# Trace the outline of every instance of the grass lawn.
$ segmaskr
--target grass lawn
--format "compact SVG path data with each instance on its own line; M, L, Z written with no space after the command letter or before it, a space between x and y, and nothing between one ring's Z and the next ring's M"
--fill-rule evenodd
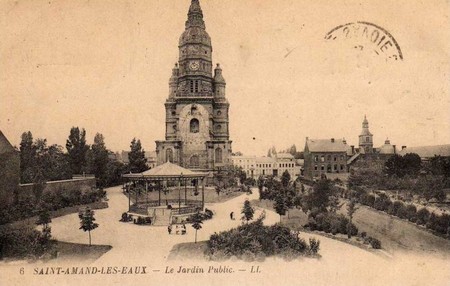
M388 252L405 251L421 252L425 254L434 254L446 258L450 258L450 240L435 235L425 229L407 221L370 208L365 206L360 206L354 215L353 222L358 228L360 233L364 231L369 235L381 240L382 248ZM308 222L307 215L300 210L293 209L289 211L289 218L287 215L282 217L282 223L296 230L301 230L305 231L302 226ZM252 205L271 210L273 210L273 202L266 200L252 200ZM346 216L347 210L345 203L338 212L345 214ZM346 237L331 236L340 240ZM323 235L319 232L313 232ZM354 244L350 241L348 242Z
M302 210L296 209L290 209L286 215L281 217L281 222L286 225L296 230L298 230L303 229L303 225L305 225L308 221L308 216ZM273 207L273 201L267 200L252 200L251 203L252 206L260 207L261 208L270 210L275 212L275 211Z
M90 246L86 244L80 244L57 241L56 244L56 250L58 254L56 260L59 261L63 260L78 261L82 261L87 263L92 262L96 260L107 252L112 249L112 246L106 245L94 245Z
M242 192L233 192L229 191L225 192L221 192L219 195L216 193L214 188L205 188L204 199L205 197L205 203L220 203L234 198L245 193ZM185 200L185 190L182 186L180 192L176 189L169 190L167 194L161 193L161 203L165 205L165 200L178 200L179 196L181 196L181 200ZM140 194L137 201L144 203L148 200L149 201L157 201L159 198L159 193L156 191L146 193L144 192ZM186 196L187 200L195 200L201 202L202 199L201 188L196 196L192 187L186 189ZM132 194L131 197L131 201L134 203L136 200L136 196Z
M305 229L303 226L308 223L308 215L301 210L297 209L290 209L287 215L281 217L281 221L283 225L287 226L292 230L304 232L317 234L346 243L353 245L365 250L373 250L369 245L363 244L363 241L358 237L353 237L350 239L348 239L347 235L339 234L334 235L319 231L310 231L309 229ZM251 200L251 205L270 210L275 211L273 207L273 202L269 200ZM382 245L383 249L384 247L383 243Z
M450 240L437 236L426 230L424 227L418 226L410 222L373 209L365 206L359 206L359 209L354 213L353 223L358 227L360 231L365 231L370 235L379 239L382 243L382 247L388 251L396 251L400 250L404 251L421 252L425 254L434 254L446 258L450 258ZM342 206L341 211L346 212L346 207Z
M207 249L207 241L200 241L196 243L192 242L186 243L182 243L174 245L169 254L168 259L171 260L178 260L176 261L183 260L189 258L195 257L197 259L202 259L204 256L204 254Z

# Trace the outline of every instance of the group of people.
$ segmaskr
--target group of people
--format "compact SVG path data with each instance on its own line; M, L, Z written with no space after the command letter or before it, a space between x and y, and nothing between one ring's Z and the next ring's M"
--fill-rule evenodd
M177 225L179 224L175 225L175 231L174 233L178 235L178 234L185 235L186 233L186 227L184 223L183 222L181 226ZM171 223L168 227L168 233L169 235L172 234L173 228Z

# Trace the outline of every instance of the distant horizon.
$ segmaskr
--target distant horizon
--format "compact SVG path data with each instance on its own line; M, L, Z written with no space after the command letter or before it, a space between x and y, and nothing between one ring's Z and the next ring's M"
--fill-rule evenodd
M449 66L450 34L441 27L449 23L444 2L436 3L436 11L444 11L428 18L426 4L408 5L408 1L397 1L388 5L351 1L346 4L346 13L336 14L342 8L340 3L309 3L285 0L267 2L262 5L257 1L211 1L201 2L207 31L211 37L213 49L213 66L220 62L226 83L226 95L230 103L230 138L233 152L264 155L273 145L283 150L294 144L302 150L306 138L346 138L348 145L357 145L363 117L367 115L376 148L382 146L387 137L396 146L430 146L450 143L450 103ZM19 146L22 132L31 131L34 138L46 138L49 143L64 146L72 125L86 129L89 145L97 132L104 135L106 146L111 150L128 150L133 137L141 140L144 150L154 151L156 140L164 140L165 128L164 104L169 92L168 83L173 65L178 59L178 40L183 31L190 0L136 0L125 6L119 1L93 2L88 5L74 1L49 2L37 0L10 7L11 3L0 0L0 11L10 11L3 16L0 69L8 72L0 73L0 128L14 146ZM384 28L396 39L403 53L403 61L391 61L381 56L353 48L349 43L324 40L325 35L335 27L349 22L348 15L356 15ZM393 13L400 8L404 15L412 15L428 21L412 21ZM253 11L255 16L249 19L246 11ZM319 19L314 11L321 11Z

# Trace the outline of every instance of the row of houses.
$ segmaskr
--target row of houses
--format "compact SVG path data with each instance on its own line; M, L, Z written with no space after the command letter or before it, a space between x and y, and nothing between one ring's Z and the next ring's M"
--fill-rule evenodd
M348 145L345 139L312 139L306 138L304 153L304 167L303 174L305 178L312 180L325 176L330 179L338 178L342 180L347 180L350 168L356 168L360 165L367 164L379 164L383 165L390 157L396 154L403 156L408 153L416 153L425 161L435 156L450 157L450 144L444 145L430 146L412 147L402 146L400 150L396 145L392 145L388 138L382 146L374 148L373 143L373 135L369 130L369 122L365 116L362 125L362 130L359 136L359 146Z
M403 156L408 153L415 153L419 155L424 162L435 156L450 157L450 144L444 145L411 147L403 146L399 148L391 143L388 137L382 146L374 147L373 140L373 135L369 129L369 123L365 115L362 125L362 130L358 137L359 142L358 146L348 145L345 138L339 139L332 138L326 139L311 139L307 137L303 154L304 159L296 160L290 153L284 153L274 154L270 157L244 156L232 156L232 161L233 165L240 167L246 172L247 176L254 178L270 175L277 176L281 176L283 172L287 170L293 178L298 176L302 176L310 180L314 180L320 178L325 175L328 179L334 179L338 178L344 181L347 180L351 168L355 169L368 164L376 164L382 166L392 156L396 154Z

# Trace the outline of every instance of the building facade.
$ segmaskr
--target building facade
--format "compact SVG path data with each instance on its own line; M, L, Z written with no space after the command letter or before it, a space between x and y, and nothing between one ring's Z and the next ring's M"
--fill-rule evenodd
M288 171L292 179L299 175L300 169L296 164L296 160L294 158L291 154L286 154L282 153L272 157L241 156L232 156L232 163L234 166L241 167L247 175L248 177L256 179L260 176L272 176L279 177L286 171Z
M189 169L211 170L231 164L231 143L229 133L229 104L225 96L225 90L226 84L219 63L213 71L211 38L206 31L201 7L198 0L192 0L185 25L185 29L179 40L179 60L172 71L172 75L169 81L169 96L165 103L166 115L166 129L164 141L156 141L157 164L159 165L169 161Z
M309 179L319 178L323 175L330 177L331 174L348 174L347 163L347 153L348 147L344 139L309 139L307 136L304 151L304 176Z

